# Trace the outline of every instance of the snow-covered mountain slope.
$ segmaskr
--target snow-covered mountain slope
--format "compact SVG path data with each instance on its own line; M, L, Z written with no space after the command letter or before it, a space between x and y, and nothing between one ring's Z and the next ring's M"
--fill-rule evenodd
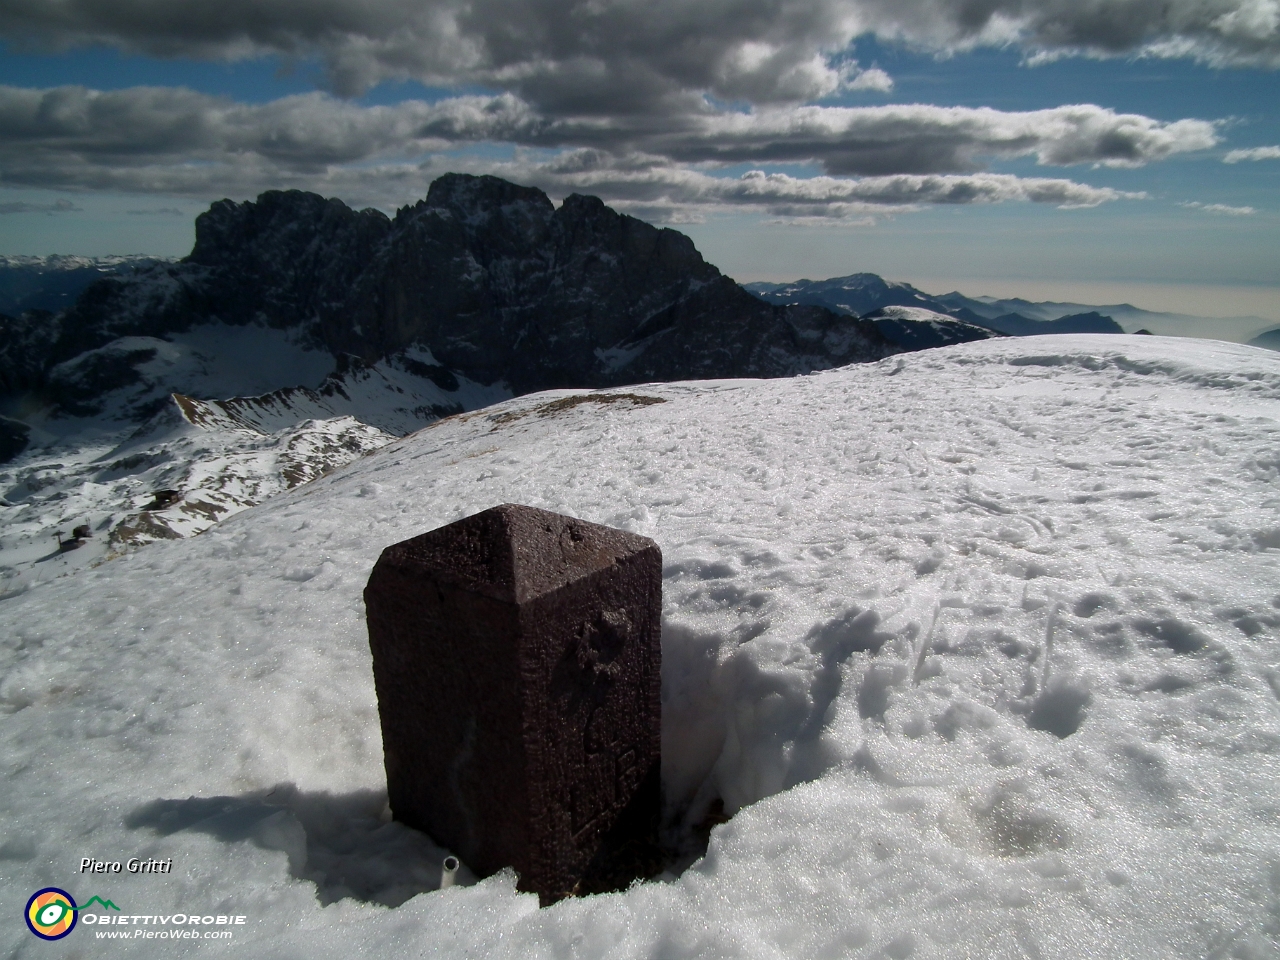
M228 399L202 401L179 395L177 401L192 421L238 425L269 431L291 426L303 419L351 416L401 437L438 418L482 407L511 397L511 391L502 383L485 386L454 375L435 363L429 351L414 348L369 366L349 358L317 388L288 387L258 396L234 396Z
M234 325L212 322L161 337L125 336L80 354L52 368L48 380L60 398L60 409L36 407L16 410L36 432L37 439L84 434L93 422L100 430L119 430L122 423L135 425L169 404L174 392L205 398L256 396L286 386L320 386L336 365L330 353L300 342L297 333L256 324Z
M986 340L793 379L658 384L611 392L538 394L443 420L187 540L165 542L0 602L0 876L0 909L12 918L41 886L112 900L123 915L242 914L233 943L255 956L615 957L1273 957L1280 949L1280 805L1280 356L1253 348L1151 337L1067 336ZM360 591L384 546L501 502L524 502L653 536L664 550L663 679L664 791L672 824L710 824L717 798L733 819L712 829L706 855L680 875L542 910L505 875L435 893L441 852L424 836L378 818L385 802L381 746ZM79 874L80 858L125 859L173 858L170 874ZM178 929L90 925L87 913L62 949L97 955L96 932ZM10 924L3 945L12 957L48 956L52 947ZM137 938L130 954L169 957L195 944Z
M954 317L921 307L905 306L885 306L864 314L864 319L871 321L884 336L908 350L917 350L987 339L998 334L991 329L962 321Z
M344 357L335 371L331 354L301 345L290 332L257 325L208 324L162 338L124 337L60 365L52 371L64 398L63 411L37 408L16 424L20 439L0 464L0 596L150 542L200 533L225 517L330 470L434 419L511 397L504 384L483 386L448 373L426 350L411 349L372 365ZM171 491L175 502L148 508L161 490ZM59 548L83 524L93 535ZM311 384L273 389L277 383Z
M281 425L227 413L220 404L177 397L145 426L125 435L107 432L68 439L49 450L38 451L0 469L0 598L17 594L42 581L77 573L152 542L192 536L278 493L314 479L393 440L396 436L347 415L315 419L298 416ZM72 537L78 527L89 536Z

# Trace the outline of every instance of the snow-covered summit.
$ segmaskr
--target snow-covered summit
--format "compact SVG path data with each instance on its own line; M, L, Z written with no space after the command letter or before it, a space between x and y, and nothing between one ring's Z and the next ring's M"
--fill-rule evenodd
M887 280L873 273L859 273L818 281L804 279L789 283L755 282L744 284L744 288L768 302L779 304L807 304L824 306L854 315L865 315L883 307L904 306L923 308L942 313L952 313L952 309L938 300L906 283Z
M659 957L1272 956L1280 949L1276 864L1280 759L1280 357L1253 348L1151 337L996 338L792 379L654 384L601 392L555 391L448 418L238 515L195 539L166 542L0 602L3 909L12 917L42 885L111 899L126 914L248 914L234 941L257 956ZM426 837L379 819L386 793L360 591L382 547L501 502L523 502L650 535L664 549L663 682L664 789L671 835L691 841L710 827L707 854L687 869L617 894L566 901L542 911L503 874L436 893L441 852ZM174 858L171 875L78 876L83 856ZM19 926L5 943L17 958L50 951ZM130 952L170 956L192 943L137 939ZM98 929L83 918L69 945L88 951Z
M899 305L892 305L879 308L864 315L864 319L872 322L883 335L909 349L925 349L986 339L1000 335L991 329L922 307Z

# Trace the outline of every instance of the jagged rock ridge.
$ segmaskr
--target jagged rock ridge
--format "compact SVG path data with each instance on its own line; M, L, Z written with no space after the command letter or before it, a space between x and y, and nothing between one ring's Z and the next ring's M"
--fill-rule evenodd
M160 337L204 323L258 324L299 331L311 345L374 363L415 345L430 352L438 362L437 378L459 375L482 384L505 382L515 394L556 387L602 387L659 379L790 375L888 355L897 349L870 324L817 307L772 307L749 294L703 259L687 236L616 213L594 197L573 195L557 209L541 191L493 178L450 174L434 181L426 199L389 218L375 210L354 211L339 201L295 191L265 193L254 203L218 202L198 218L195 248L185 261L95 283L52 325L8 321L0 346L1 376L7 390L56 387L47 374L58 365L124 337Z

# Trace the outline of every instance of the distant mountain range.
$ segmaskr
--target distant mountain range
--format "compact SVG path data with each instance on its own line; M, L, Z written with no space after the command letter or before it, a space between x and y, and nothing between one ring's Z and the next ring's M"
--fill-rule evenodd
M1280 327L1266 331L1248 341L1248 345L1274 350L1280 351Z
M886 308L909 308L918 320L922 309L936 316L952 317L974 327L1012 336L1022 336L1055 333L1123 333L1123 328L1111 318L1095 311L1050 315L1038 305L1020 301L997 301L971 298L957 292L939 296L929 295L906 283L887 281L875 274L863 273L820 281L801 280L791 284L749 283L743 287L769 303L824 306L837 312L866 317ZM1019 310L1005 309L1016 302Z
M906 283L887 281L874 274L864 273L818 281L801 280L790 283L746 283L744 288L774 304L799 303L824 306L836 311L864 316L879 308L891 305L929 310L1010 335L1020 336L1053 333L1111 332L1145 332L1162 335L1207 337L1261 345L1252 338L1265 339L1267 327L1280 327L1257 316L1211 317L1145 310L1126 303L1101 306L1069 302L1033 302L1017 298L970 297L958 292L936 295L927 294Z
M121 275L172 261L168 258L141 256L119 256L96 258L63 255L41 256L0 256L0 314L16 317L27 311L40 310L56 313L69 308L86 287L105 276Z

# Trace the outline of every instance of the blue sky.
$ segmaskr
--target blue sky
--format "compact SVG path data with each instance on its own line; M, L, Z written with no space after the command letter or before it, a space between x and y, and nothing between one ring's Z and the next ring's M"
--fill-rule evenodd
M215 199L250 199L266 188L302 188L389 210L415 200L445 170L492 173L543 188L556 200L572 192L595 193L617 209L688 232L711 261L739 280L817 278L867 270L937 289L1092 300L1088 293L1131 291L1135 304L1280 317L1280 0L1176 0L1157 6L1122 0L993 0L980 18L961 0L736 0L634 3L629 0L474 0L468 4L406 0L231 0L215 8L185 0L91 0L39 4L8 0L0 15L0 254L187 253L193 238L192 218Z

